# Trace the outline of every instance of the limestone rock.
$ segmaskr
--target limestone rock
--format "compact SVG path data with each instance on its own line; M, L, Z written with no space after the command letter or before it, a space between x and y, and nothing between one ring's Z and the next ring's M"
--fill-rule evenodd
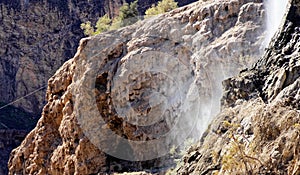
M205 110L208 105L218 106L219 100L212 100L212 96L220 97L221 88L220 79L233 75L256 60L261 55L259 51L263 37L263 6L261 1L245 1L229 0L227 1L201 1L173 11L138 23L116 31L110 31L94 37L82 39L80 45L74 58L65 63L48 82L47 95L47 103L43 110L42 116L34 130L29 134L19 147L12 151L8 166L10 174L101 174L105 173L147 170L149 173L157 172L174 165L168 154L170 144L168 144L169 139L162 136L170 133L175 136L182 132L188 132L190 128L195 123L191 118L177 123L179 116L186 113L197 116L199 112L206 114ZM172 126L185 123L179 130L172 130ZM198 105L198 97L204 100ZM201 133L204 128L195 128ZM175 142L183 141L178 138ZM208 115L214 112L208 111ZM145 144L140 147L139 143Z
M112 17L117 11L122 4L121 0L114 3L110 1L101 1L101 3L94 1L83 2L67 1L63 1L59 3L55 1L51 2L33 1L17 1L13 3L11 1L1 0L0 27L0 42L1 46L0 53L1 62L0 67L0 88L1 102L8 103L24 96L40 88L41 90L13 104L15 107L19 107L29 112L34 116L39 116L43 106L45 105L45 100L44 96L48 80L63 63L74 55L78 46L79 39L83 37L83 33L80 28L81 23L88 20L95 22L99 16L110 12Z

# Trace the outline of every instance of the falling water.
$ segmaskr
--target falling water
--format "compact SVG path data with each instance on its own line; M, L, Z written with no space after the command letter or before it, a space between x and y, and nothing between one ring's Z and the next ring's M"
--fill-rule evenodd
M265 0L264 2L266 10L266 21L267 31L266 38L264 44L266 47L278 29L279 27L285 12L288 2L288 0Z

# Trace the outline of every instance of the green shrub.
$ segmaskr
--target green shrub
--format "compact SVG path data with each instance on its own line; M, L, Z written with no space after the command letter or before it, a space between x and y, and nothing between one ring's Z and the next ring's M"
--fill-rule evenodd
M84 32L85 35L88 36L94 35L95 32L93 26L92 26L90 21L88 21L86 22L81 24L80 27Z
M108 15L106 13L104 16L99 18L96 24L96 29L95 34L97 34L108 31L110 28L111 22L112 22Z
M124 5L120 8L118 17L121 24L120 28L121 27L123 27L136 23L138 20L138 0L137 0L129 4L128 3L124 3Z
M110 30L114 30L133 24L139 20L138 15L138 0L135 1L129 4L125 2L120 8L119 11L119 15L113 19L110 19L108 15L107 14L99 18L97 22L95 27L93 27L90 21L81 24L81 28L86 36L90 36L102 33Z
M146 10L145 14L145 18L152 17L150 16L161 14L167 12L168 12L178 7L177 2L176 2L173 0L163 0L158 2L157 6L153 6L150 8Z

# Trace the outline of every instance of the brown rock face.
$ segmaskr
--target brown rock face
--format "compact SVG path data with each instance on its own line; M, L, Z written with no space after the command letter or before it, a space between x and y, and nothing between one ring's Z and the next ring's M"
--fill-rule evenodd
M225 174L300 174L299 161L300 161L299 148L299 124L300 120L299 105L299 84L300 78L299 65L300 51L299 47L300 43L300 25L299 20L300 10L300 0L290 0L288 6L286 15L279 31L270 44L263 57L250 69L243 71L237 76L224 81L225 92L222 99L223 109L213 122L203 138L201 142L191 148L183 159L183 165L177 169L177 174L212 174L216 173Z
M22 130L27 130L27 133L34 127L41 114L42 109L45 104L45 94L48 80L63 63L74 56L79 41L83 36L80 26L80 22L90 19L96 20L99 15L105 14L108 10L115 11L120 7L121 3L117 3L112 6L108 7L101 2L105 1L84 1L80 2L72 1L40 1L36 0L24 1L20 1L0 0L0 97L0 102L1 106L25 96L25 98L19 100L10 106L0 109L0 129L7 129L8 132L13 129ZM6 143L10 143L0 150L1 157L0 168L0 174L7 174L7 163L9 156L9 152L19 144L14 142L14 136Z
M8 166L10 174L99 174L115 172L134 171L145 169L154 172L173 165L172 160L167 156L171 146L180 144L193 133L201 133L206 127L208 120L198 120L198 117L210 116L214 111L218 103L221 89L220 80L236 73L242 68L250 64L260 56L260 47L263 37L263 17L264 13L262 3L255 1L233 1L201 1L116 31L111 31L94 37L83 39L74 58L65 63L48 82L47 95L47 104L44 106L42 116L34 130L29 134L19 147L12 151ZM249 62L245 59L250 57Z

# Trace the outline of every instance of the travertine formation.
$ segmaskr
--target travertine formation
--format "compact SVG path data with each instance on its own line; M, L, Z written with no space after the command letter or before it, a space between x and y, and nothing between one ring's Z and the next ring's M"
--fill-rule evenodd
M190 148L182 160L182 166L176 170L176 174L284 174L291 174L295 175L300 173L300 158L299 149L300 133L299 90L300 64L299 60L300 56L300 25L299 21L300 15L300 0L290 0L286 15L279 31L270 44L263 57L250 69L245 70L235 77L224 81L224 94L222 99L223 109L210 126L202 140L202 141Z
M30 133L18 148L12 151L8 166L10 174L102 174L106 172L124 172L145 169L149 172L156 172L173 164L171 159L165 155L164 145L172 146L164 136L170 133L181 141L179 135L193 126L200 134L211 119L198 121L198 117L206 117L218 112L218 105L221 92L221 80L235 74L241 69L250 65L260 56L264 30L263 25L264 9L261 1L241 0L200 1L165 14L139 22L134 25L115 31L111 31L94 37L82 39L80 45L74 58L65 63L48 82L47 95L47 103L43 110L42 116L37 125ZM140 146L136 143L142 141L156 144ZM179 117L185 115L185 120L177 123ZM171 130L178 125L179 130ZM194 126L199 122L203 125Z

